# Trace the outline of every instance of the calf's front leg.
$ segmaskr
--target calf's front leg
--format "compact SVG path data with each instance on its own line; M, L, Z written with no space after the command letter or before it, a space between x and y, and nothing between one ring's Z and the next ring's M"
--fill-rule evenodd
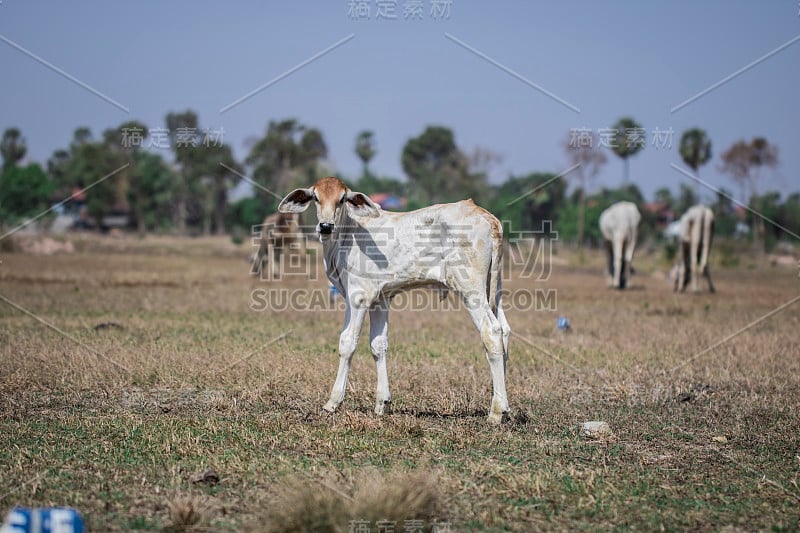
M336 380L331 390L330 399L323 407L324 410L331 413L335 411L342 402L345 395L348 376L352 357L356 349L361 329L367 310L362 306L355 306L349 298L347 303L344 328L340 336L339 345L340 360Z

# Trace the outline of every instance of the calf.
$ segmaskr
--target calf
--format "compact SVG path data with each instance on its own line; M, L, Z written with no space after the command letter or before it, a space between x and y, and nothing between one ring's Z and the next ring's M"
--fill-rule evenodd
M273 259L278 262L282 252L290 252L301 247L303 243L303 237L299 225L299 215L292 213L283 213L279 212L267 216L262 223L259 239L259 248L253 258L251 274L260 275L270 247L273 251Z
M637 236L637 231L641 216L635 205L631 202L623 201L614 204L602 212L598 222L604 238L607 254L609 279L608 286L621 289L625 288L630 274L634 272L632 262Z
M330 177L322 179L310 188L297 189L288 194L279 205L280 212L295 213L304 211L313 203L316 207L319 237L322 244L325 269L330 281L344 297L346 304L344 327L339 340L339 368L329 399L322 409L334 412L343 400L352 358L366 314L370 315L370 346L377 370L375 414L384 414L390 407L391 400L386 363L388 348L388 320L389 302L393 295L412 288L427 287L452 290L461 297L481 337L492 375L493 395L488 417L493 422L500 422L509 411L505 385L505 377L510 329L501 305L502 226L495 217L469 200L448 204L441 204L406 213L384 212L363 193L350 191L340 179Z
M675 291L684 291L687 284L691 279L693 293L698 291L698 279L701 274L706 278L711 293L715 293L708 266L708 258L713 237L714 225L714 215L711 209L702 205L695 205L687 210L680 220L680 256L674 288Z

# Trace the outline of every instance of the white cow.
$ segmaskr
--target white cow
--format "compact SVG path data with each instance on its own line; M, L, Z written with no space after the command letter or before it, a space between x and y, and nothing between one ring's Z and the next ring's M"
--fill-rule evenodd
M599 219L600 229L603 235L607 252L608 266L608 286L621 289L625 288L630 274L634 272L632 265L632 261L637 238L637 231L641 216L635 204L625 201L614 203L602 213Z
M698 291L698 278L702 275L707 279L710 292L715 292L708 266L708 258L713 238L714 222L714 215L711 209L703 205L695 205L687 210L680 220L680 255L677 274L675 278L674 291L684 291L687 284L691 279L693 293Z
M453 290L461 297L481 337L492 375L493 394L489 415L491 422L500 422L509 411L505 382L505 377L510 329L501 305L502 226L495 217L469 200L448 204L441 204L406 213L384 212L364 194L351 191L337 178L322 178L310 188L296 189L285 197L278 207L281 212L303 212L314 202L318 219L317 230L323 246L324 263L329 280L345 298L346 308L344 327L339 340L340 359L337 376L324 410L333 413L343 401L352 356L355 351L365 316L370 314L370 348L377 366L376 415L387 412L391 402L386 363L388 348L388 320L389 302L392 296L407 289L425 287Z

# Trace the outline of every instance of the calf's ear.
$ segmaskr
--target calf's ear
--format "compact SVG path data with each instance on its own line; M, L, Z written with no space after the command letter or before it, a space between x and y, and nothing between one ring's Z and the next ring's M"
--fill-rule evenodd
M309 206L313 197L313 191L310 189L304 189L297 189L288 194L280 203L278 207L278 211L284 213L299 213L305 211Z
M349 191L345 197L346 205L350 214L356 216L380 217L381 208L376 204L367 196L363 193Z

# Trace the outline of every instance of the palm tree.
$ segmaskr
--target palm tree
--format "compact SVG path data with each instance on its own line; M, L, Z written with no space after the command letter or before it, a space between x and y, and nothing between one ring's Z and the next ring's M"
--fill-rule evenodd
M4 131L0 145L0 154L3 159L3 168L4 170L15 166L25 155L27 150L26 146L26 142L19 129L15 128L9 128Z
M704 165L712 157L711 142L704 130L699 128L693 128L684 132L681 137L679 149L680 154L683 160L693 171L697 172L700 166Z
M680 140L679 152L684 163L692 169L697 176L699 167L708 162L712 158L711 142L704 130L699 128L692 128L683 133ZM694 185L695 195L697 191L696 181Z
M624 175L624 183L628 183L629 179L629 158L637 153L644 147L646 140L646 135L642 126L630 117L622 117L611 127L616 133L615 142L611 147L615 154L623 160L625 172Z
M375 156L376 152L374 144L374 133L368 130L364 130L359 133L356 138L355 151L357 155L361 160L363 164L363 177L369 176L368 165L371 159Z

